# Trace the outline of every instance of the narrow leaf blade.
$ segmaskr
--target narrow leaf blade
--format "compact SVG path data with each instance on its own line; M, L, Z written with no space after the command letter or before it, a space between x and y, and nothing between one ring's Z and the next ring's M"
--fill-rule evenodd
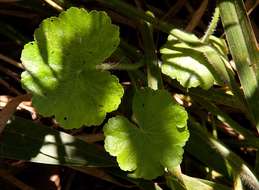
M116 165L108 155L104 152L98 149L95 145L86 143L72 136L62 132L57 131L49 127L36 124L31 121L27 120L17 117L15 119L11 120L9 124L7 124L6 128L0 141L0 157L4 158L22 160L41 163L46 164L65 165L80 166L90 166L103 167L114 166Z
M257 73L259 61L259 53L257 47L256 40L251 26L242 0L220 0L219 5L221 18L225 31L227 39L231 54L235 63L237 71L244 93L246 101L247 101L249 110L251 115L252 121L259 132L259 94L258 73Z

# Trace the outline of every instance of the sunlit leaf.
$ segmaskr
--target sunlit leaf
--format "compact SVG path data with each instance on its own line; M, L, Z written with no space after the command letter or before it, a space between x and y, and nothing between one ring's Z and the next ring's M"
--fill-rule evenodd
M209 65L208 61L204 55L193 48L189 47L184 43L179 42L172 40L167 42L167 44L159 51L163 54L162 57L163 61L162 68L162 72L170 77L179 81L181 85L187 88L200 86L204 89L208 89L212 86L214 82L214 78L211 72L208 67Z
M34 37L34 41L25 45L21 58L22 62L26 69L22 76L22 83L24 87L33 94L33 104L42 115L47 116L55 115L57 121L65 128L78 128L84 125L98 125L102 123L107 113L116 110L123 94L123 88L119 83L117 78L106 71L101 71L96 69L96 65L102 63L105 59L109 57L119 44L119 28L112 24L110 18L103 12L92 11L88 13L85 9L71 8L61 14L57 17L52 17L43 21L39 28L35 32Z
M121 169L125 171L132 171L131 176L148 179L152 179L162 174L163 174L165 168L172 169L181 163L183 152L183 147L189 136L189 133L187 127L187 114L183 107L174 102L168 92L164 90L154 91L150 89L145 89L137 92L133 101L133 108L134 120L132 123L126 118L122 116L117 116L110 119L104 128L105 140L105 148L112 156L116 156Z

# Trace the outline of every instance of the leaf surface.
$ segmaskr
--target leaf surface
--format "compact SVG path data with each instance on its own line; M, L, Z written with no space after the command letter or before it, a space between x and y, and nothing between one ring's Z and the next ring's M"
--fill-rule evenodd
M208 43L204 43L194 35L183 32L180 32L181 36L186 40L184 41L180 41L170 34L168 37L168 41L161 49L163 63L162 66L162 72L172 78L177 80L182 86L188 88L195 87L199 86L207 91L215 82L222 85L230 85L230 80L228 72L225 65L229 64L227 60L226 55L227 55L224 42L220 39L213 36L211 36Z
M168 92L164 90L154 91L148 88L143 90L138 91L135 96L133 102L134 123L122 116L117 116L110 119L104 128L105 140L105 148L112 156L116 156L121 169L125 171L133 171L131 176L140 178L151 179L163 174L165 168L171 169L180 164L183 153L183 147L189 136L189 133L187 127L187 114L183 107L174 102Z
M58 122L65 128L78 128L84 125L98 125L102 123L107 113L116 110L123 94L123 88L119 83L117 78L106 71L97 70L96 66L108 58L117 47L119 43L119 28L111 24L110 18L103 12L92 11L88 12L83 9L75 8L69 8L66 12L62 12L58 17L52 17L43 21L39 28L35 32L34 37L34 41L26 44L23 50L21 58L22 62L26 69L22 74L22 81L23 87L33 94L33 104L42 115L47 116L55 115Z
M195 87L200 86L204 89L208 89L212 86L214 82L214 78L210 71L205 65L209 65L207 60L205 56L201 53L196 51L192 48L189 48L185 43L181 43L173 41L168 41L166 45L161 49L161 53L163 54L162 59L163 59L162 72L172 78L177 80L183 86L187 88Z

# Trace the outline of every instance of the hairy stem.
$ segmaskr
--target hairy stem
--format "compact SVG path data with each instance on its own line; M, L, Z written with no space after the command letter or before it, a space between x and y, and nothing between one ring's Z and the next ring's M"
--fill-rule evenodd
M210 35L212 35L214 32L216 28L217 24L218 23L220 14L219 9L220 8L216 7L214 13L212 17L212 19L204 35L201 40L203 41L201 42L206 42L204 43L208 42Z

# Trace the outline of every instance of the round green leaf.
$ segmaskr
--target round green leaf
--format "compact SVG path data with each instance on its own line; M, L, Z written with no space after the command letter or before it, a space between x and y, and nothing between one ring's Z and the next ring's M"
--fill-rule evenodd
M107 113L117 109L123 94L123 88L119 83L117 78L106 71L100 71L96 69L96 65L101 63L114 52L119 43L119 28L112 24L110 19L105 12L100 12L94 11L88 12L83 9L75 8L71 8L66 11L61 13L58 17L52 17L43 21L40 26L35 32L34 37L34 41L26 44L22 52L21 60L26 69L22 74L22 83L25 88L33 94L33 104L42 115L47 116L55 115L58 122L65 128L78 128L84 125L97 125L102 123Z
M122 170L129 171L133 171L132 176L140 178L151 179L163 174L165 168L170 170L181 163L183 152L183 148L189 136L189 133L187 127L187 112L179 105L173 101L169 93L164 90L154 91L150 89L145 89L137 92L134 98L133 103L134 123L122 116L117 116L110 119L104 128L105 142L105 148L112 156L116 156L119 165Z

